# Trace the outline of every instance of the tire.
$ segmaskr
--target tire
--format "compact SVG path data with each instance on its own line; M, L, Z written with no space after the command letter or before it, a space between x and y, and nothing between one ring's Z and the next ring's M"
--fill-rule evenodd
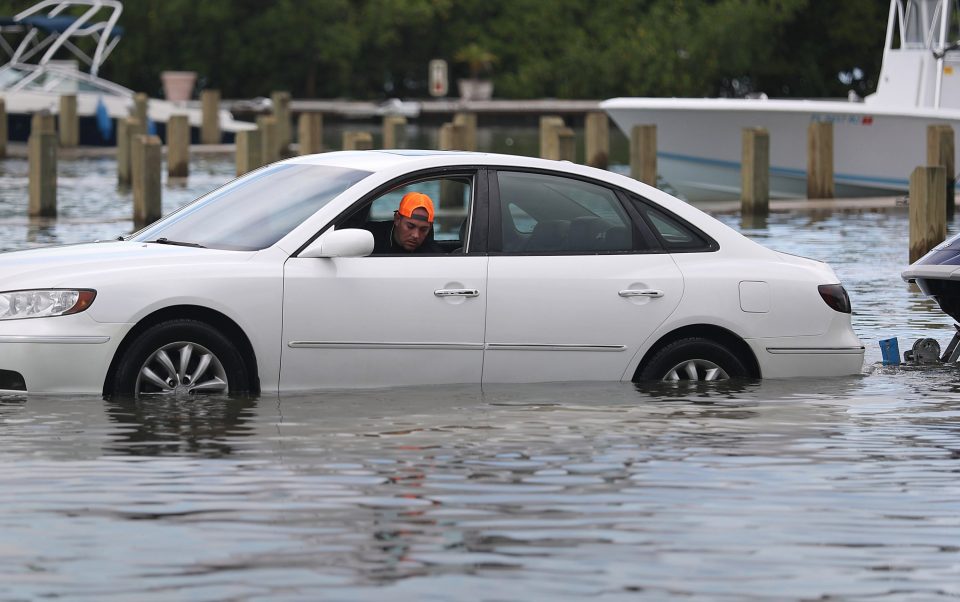
M734 378L748 378L750 374L743 362L726 347L712 340L699 337L691 337L678 340L668 344L655 353L640 372L638 381L719 381Z
M114 376L113 395L121 397L135 397L157 395L188 397L199 394L232 394L246 392L249 388L248 372L244 359L227 337L207 323L189 319L175 319L156 324L137 336L126 351L117 366Z

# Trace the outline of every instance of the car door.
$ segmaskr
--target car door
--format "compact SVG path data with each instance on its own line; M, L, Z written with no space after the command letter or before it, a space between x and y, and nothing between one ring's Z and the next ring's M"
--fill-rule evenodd
M679 304L684 289L681 273L669 254L663 252L642 220L633 219L615 191L598 183L556 174L500 170L490 178L490 243L484 383L532 381L619 380L636 351Z
M402 195L409 191L422 192L433 198L436 208L433 235L442 252L427 254L374 255L363 257L312 258L292 257L285 263L281 382L284 391L334 387L363 387L455 383L479 383L481 377L485 320L487 257L478 251L483 241L471 240L475 209L485 192L477 188L475 171L421 177L397 184L340 218L335 227L366 227L392 217Z

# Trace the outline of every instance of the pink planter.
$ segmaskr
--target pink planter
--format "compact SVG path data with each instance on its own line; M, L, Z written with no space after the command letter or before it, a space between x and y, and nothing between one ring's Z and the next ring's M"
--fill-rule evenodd
M171 101L185 101L191 99L197 76L196 72L188 71L165 71L161 73L161 77L165 98Z

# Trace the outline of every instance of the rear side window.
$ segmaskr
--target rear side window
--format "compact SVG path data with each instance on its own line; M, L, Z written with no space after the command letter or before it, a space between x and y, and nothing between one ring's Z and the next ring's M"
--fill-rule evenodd
M589 254L633 251L633 232L630 219L615 193L611 189L575 179L539 173L501 171L497 173L500 195L503 252L542 254L566 253Z
M654 231L664 248L669 252L704 252L717 250L718 247L715 242L695 228L679 218L663 210L654 207L636 198L632 198L634 205Z

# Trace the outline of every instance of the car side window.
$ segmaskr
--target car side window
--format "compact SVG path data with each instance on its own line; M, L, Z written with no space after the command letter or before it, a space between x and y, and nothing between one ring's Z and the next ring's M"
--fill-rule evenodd
M632 223L612 189L571 178L537 173L498 171L498 179L501 213L502 245L503 252L540 254L565 253L587 254L630 251L634 249Z
M635 207L649 224L658 237L665 250L669 252L691 252L716 250L716 243L682 220L666 211L655 207L632 196L632 201Z
M430 196L435 212L433 225L424 244L430 247L432 253L447 254L464 254L467 246L474 186L472 176L462 175L451 175L440 177L421 179L401 184L379 195L351 213L349 217L341 220L337 227L353 227L371 230L375 237L389 237L395 214L404 196L412 191ZM381 254L379 242L373 254Z

